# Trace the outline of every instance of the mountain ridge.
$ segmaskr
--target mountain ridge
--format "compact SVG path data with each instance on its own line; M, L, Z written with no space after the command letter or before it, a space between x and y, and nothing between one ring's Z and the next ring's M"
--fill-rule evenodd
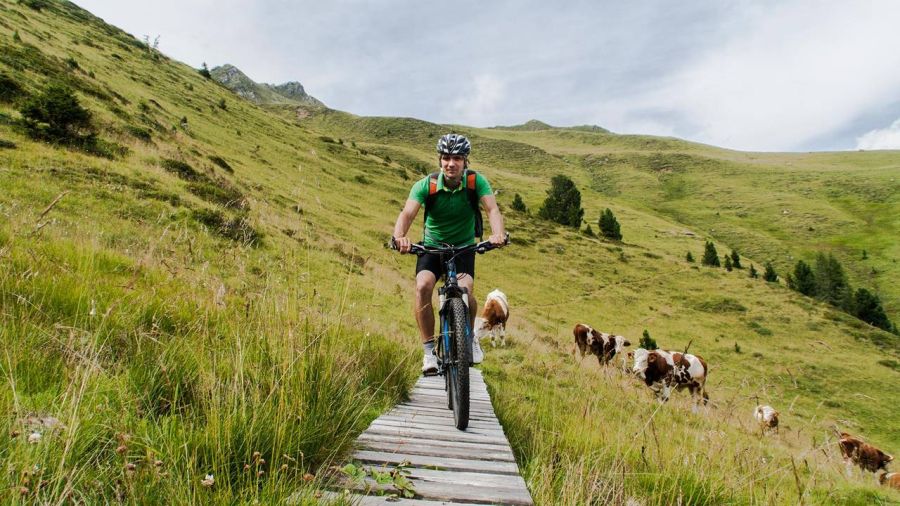
M258 105L289 105L293 103L300 105L318 107L326 107L321 101L308 94L300 82L292 81L276 85L265 83L257 83L235 66L227 63L210 69L212 78L241 97Z

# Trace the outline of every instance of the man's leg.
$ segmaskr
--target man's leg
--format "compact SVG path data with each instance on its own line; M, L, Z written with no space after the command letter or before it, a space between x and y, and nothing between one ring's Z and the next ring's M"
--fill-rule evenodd
M428 270L422 270L417 273L416 278L415 301L414 314L420 334L421 340L424 343L431 340L434 336L435 320L434 310L432 305L433 291L436 284L436 278L434 273Z
M474 321L477 315L477 303L474 292L474 279L471 275L463 274L458 277L458 282L460 286L466 288L468 292L469 314L470 312L469 319L470 331L474 336Z

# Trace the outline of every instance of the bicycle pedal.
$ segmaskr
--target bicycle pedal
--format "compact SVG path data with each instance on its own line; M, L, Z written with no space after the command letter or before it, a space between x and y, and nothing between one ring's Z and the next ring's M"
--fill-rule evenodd
M432 370L423 371L423 376L428 377L435 376L439 375L438 370L434 369Z

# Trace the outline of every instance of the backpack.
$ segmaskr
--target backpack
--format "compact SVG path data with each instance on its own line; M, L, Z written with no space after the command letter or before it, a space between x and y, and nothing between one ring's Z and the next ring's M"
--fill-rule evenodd
M476 180L477 172L467 169L465 173L465 188L470 205L475 215L475 235L480 241L483 236L483 221L476 189ZM427 222L428 210L433 204L437 196L437 187L439 172L434 172L429 175L429 188L428 195L425 200L425 206L424 218Z

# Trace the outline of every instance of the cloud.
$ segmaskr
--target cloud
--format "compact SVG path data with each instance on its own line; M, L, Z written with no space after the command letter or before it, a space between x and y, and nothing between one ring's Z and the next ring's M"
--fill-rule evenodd
M498 112L506 96L506 83L495 75L487 74L475 76L475 77L454 102L454 108L461 122L475 126L492 126Z
M857 149L874 150L900 149L900 118L892 123L889 127L881 129L872 130L857 138Z

